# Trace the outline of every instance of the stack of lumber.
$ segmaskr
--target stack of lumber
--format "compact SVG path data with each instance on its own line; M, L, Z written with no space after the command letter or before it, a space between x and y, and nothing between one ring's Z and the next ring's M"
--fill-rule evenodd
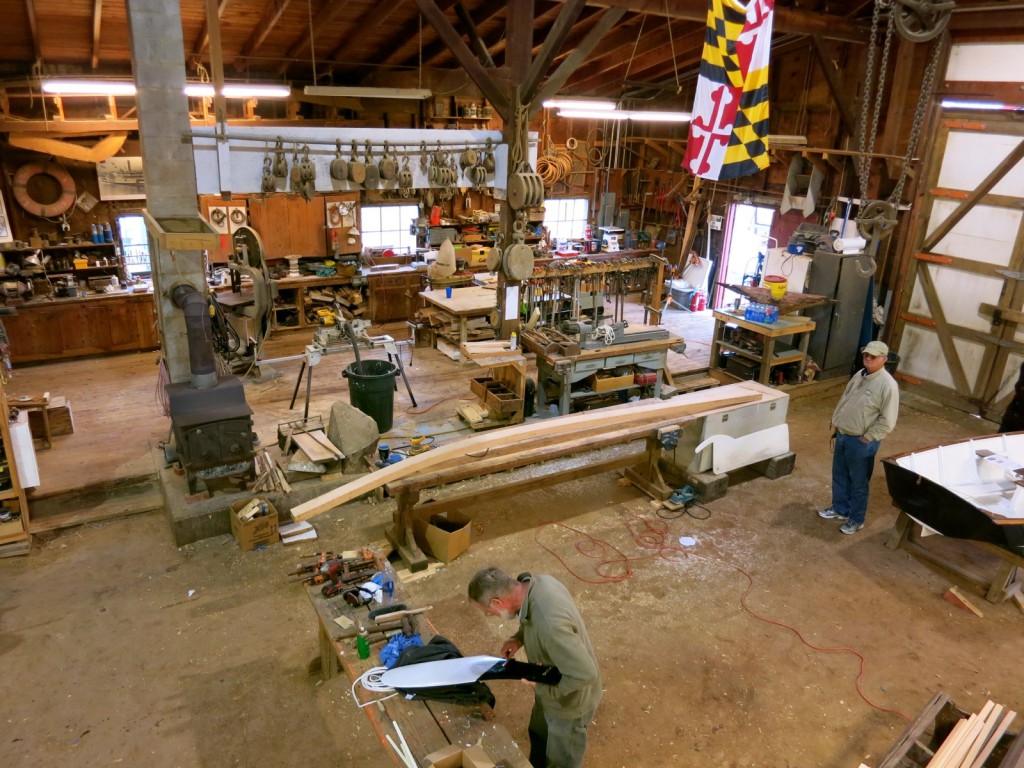
M750 382L743 382L706 391L677 396L668 401L648 400L512 426L493 432L484 432L435 447L431 450L355 479L347 484L292 508L292 515L296 522L313 517L389 484L414 475L427 475L446 466L461 466L471 470L478 465L482 474L487 462L500 458L499 454L524 454L541 453L564 444L567 455L593 449L600 442L614 436L616 440L626 439L634 431L639 438L646 431L700 417L717 409L761 401L763 386Z
M1016 712L1004 709L1003 705L997 704L989 700L979 713L972 713L969 717L958 722L928 763L926 768L981 768L992 752L1016 716Z
M306 301L305 311L310 322L316 322L315 311L319 308L328 308L335 304L339 307L342 314L347 320L352 320L365 313L366 309L364 297L360 288L348 286L325 287L307 290L305 295Z
M1024 768L1024 731L1013 735L1007 733L1017 713L989 700L978 713L967 713L957 708L946 693L938 692L878 764L876 768ZM865 763L860 768L869 768Z

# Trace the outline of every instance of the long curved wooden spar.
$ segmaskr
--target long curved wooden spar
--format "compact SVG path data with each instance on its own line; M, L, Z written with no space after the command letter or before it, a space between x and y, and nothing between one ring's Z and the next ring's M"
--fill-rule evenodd
M529 440L570 438L583 430L604 427L611 429L648 422L663 422L668 419L688 417L719 408L762 400L759 384L739 383L710 390L680 395L666 401L654 400L640 401L622 406L547 419L483 433L446 444L358 478L349 483L294 507L291 512L295 521L307 520L392 482L411 476L454 459L471 460L491 447Z

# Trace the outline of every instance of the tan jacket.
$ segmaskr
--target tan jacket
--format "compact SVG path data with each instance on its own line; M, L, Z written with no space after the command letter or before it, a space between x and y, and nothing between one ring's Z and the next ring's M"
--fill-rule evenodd
M896 426L899 407L899 386L884 367L869 375L862 375L863 369L851 378L833 413L831 421L832 425L843 434L863 437L867 441L880 441Z

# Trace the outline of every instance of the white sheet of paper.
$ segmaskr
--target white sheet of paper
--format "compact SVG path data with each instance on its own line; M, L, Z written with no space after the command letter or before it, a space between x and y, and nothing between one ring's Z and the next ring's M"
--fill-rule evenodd
M506 287L506 292L504 310L504 320L513 320L518 317L519 309L519 287L516 285Z

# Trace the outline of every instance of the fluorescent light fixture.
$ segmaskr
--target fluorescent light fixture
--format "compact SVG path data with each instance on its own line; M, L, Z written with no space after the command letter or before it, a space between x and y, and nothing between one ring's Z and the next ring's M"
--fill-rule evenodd
M621 111L613 110L567 109L560 109L557 114L560 117L606 120L624 120L629 117L629 113Z
M690 122L693 114L686 112L632 111L627 113L629 119L635 121L672 122Z
M622 120L668 122L690 122L692 115L686 112L630 111L618 110L560 109L557 113L559 117L604 120Z
M408 88L370 87L344 86L305 86L304 94L308 96L366 98L417 99L421 100L431 97L433 93L428 89Z
M64 96L68 95L83 96L103 96L134 95L136 91L135 83L128 81L80 80L49 80L43 82L42 89L44 93Z
M1004 104L992 102L949 100L942 100L941 107L948 109L975 110L981 110L1000 111L1014 108Z
M592 99L563 99L557 98L543 102L543 108L557 108L563 110L594 110L609 111L616 110L617 106L615 102L606 100Z
M225 98L242 99L265 98L288 98L291 94L290 87L282 85L260 84L225 84L222 92ZM194 97L203 97L212 98L214 94L214 86L210 82L200 84L189 84L185 86L184 91L186 95Z

